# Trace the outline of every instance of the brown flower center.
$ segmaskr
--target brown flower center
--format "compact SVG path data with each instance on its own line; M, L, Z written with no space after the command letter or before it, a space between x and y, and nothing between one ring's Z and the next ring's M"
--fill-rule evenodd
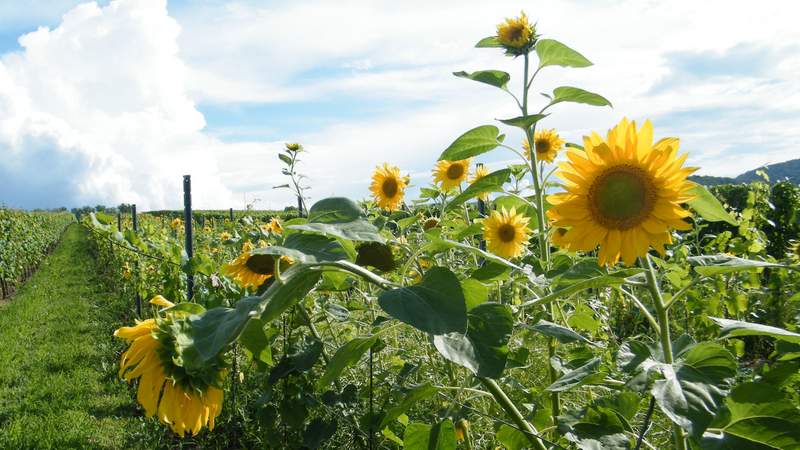
M544 139L540 139L535 141L535 144L536 152L540 154L548 153L549 152L551 148L551 144L549 140Z
M396 179L392 178L388 178L383 181L382 187L382 191L387 198L392 198L398 193L399 187Z
M451 164L448 168L446 173L448 178L452 180L456 180L461 178L464 173L464 168L463 164L457 163L459 164Z
M590 187L588 197L591 213L594 220L606 228L624 230L632 228L640 224L649 217L655 207L656 197L656 190L651 175L640 167L624 164L608 168L597 177Z
M274 273L275 257L271 255L265 255L257 254L249 257L245 264L246 267L253 272L262 275L271 275Z
M498 228L497 232L499 237L501 241L508 243L509 242L513 242L516 235L516 229L513 225L509 224L503 224Z

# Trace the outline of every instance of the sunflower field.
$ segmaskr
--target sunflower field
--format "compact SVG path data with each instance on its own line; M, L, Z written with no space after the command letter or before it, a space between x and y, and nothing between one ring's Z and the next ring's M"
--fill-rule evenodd
M120 377L128 383L150 433L159 436L159 445L211 448L532 449L800 449L800 380L798 188L788 183L706 188L688 179L698 168L688 166L678 138L661 135L649 120L600 125L580 142L565 142L557 131L540 125L565 102L594 107L612 106L602 95L572 86L556 86L541 98L537 75L552 66L579 68L593 64L585 56L556 40L539 35L525 14L498 24L496 34L479 41L476 47L514 58L524 68L522 80L496 69L454 73L456 77L485 84L510 97L508 119L467 130L440 153L429 180L414 180L390 162L376 161L367 202L335 197L300 205L289 214L225 216L225 212L194 221L193 257L184 250L185 224L175 214L140 214L136 233L127 217L118 229L115 218L96 213L82 219L91 232L94 251L123 295L143 301L139 311L130 302L129 325L117 329ZM294 163L303 146L289 143L279 157L293 183L284 186L302 195ZM490 153L505 153L516 162L492 171L478 161ZM509 142L502 129L523 131L523 142ZM426 184L414 200L405 195L412 184Z
M76 220L72 214L65 212L28 212L9 209L0 207L0 299L10 296L44 258L57 242L66 227Z

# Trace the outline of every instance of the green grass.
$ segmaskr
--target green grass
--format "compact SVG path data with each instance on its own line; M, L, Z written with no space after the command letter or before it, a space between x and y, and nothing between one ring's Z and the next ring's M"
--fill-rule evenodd
M116 378L116 355L121 346L112 336L113 329L121 324L121 313L126 309L125 300L106 289L94 260L90 254L84 228L72 224L65 233L59 246L9 303L0 307L0 448L126 448L142 446L134 437L143 426L143 422L126 385Z

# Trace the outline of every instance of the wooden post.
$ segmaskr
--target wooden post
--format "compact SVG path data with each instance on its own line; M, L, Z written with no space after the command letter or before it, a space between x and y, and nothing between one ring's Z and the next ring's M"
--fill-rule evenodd
M138 290L139 286L139 272L138 255L134 265L135 289L135 303L136 307L137 317L142 318L142 304L141 297ZM133 231L135 234L138 233L138 222L136 205L134 203L131 210L132 216L132 221Z
M193 253L193 249L192 245L193 240L192 233L192 216L191 193L191 179L190 175L184 175L183 179L184 201L184 214L185 236L185 248L188 258L192 259ZM193 275L187 273L187 299L191 301L193 297L194 281Z

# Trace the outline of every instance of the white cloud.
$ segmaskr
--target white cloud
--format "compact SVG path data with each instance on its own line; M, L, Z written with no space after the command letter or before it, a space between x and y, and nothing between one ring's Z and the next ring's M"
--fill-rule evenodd
M177 55L178 24L168 16L164 0L119 1L102 8L93 3L83 4L69 11L55 29L41 28L19 38L23 51L5 54L0 62L0 134L0 171L16 181L0 186L0 198L11 204L22 201L24 206L56 206L60 204L135 202L145 208L158 208L180 204L181 174L191 173L194 177L196 204L210 206L231 200L231 194L218 175L215 152L221 144L200 133L206 122L186 93L184 64Z

